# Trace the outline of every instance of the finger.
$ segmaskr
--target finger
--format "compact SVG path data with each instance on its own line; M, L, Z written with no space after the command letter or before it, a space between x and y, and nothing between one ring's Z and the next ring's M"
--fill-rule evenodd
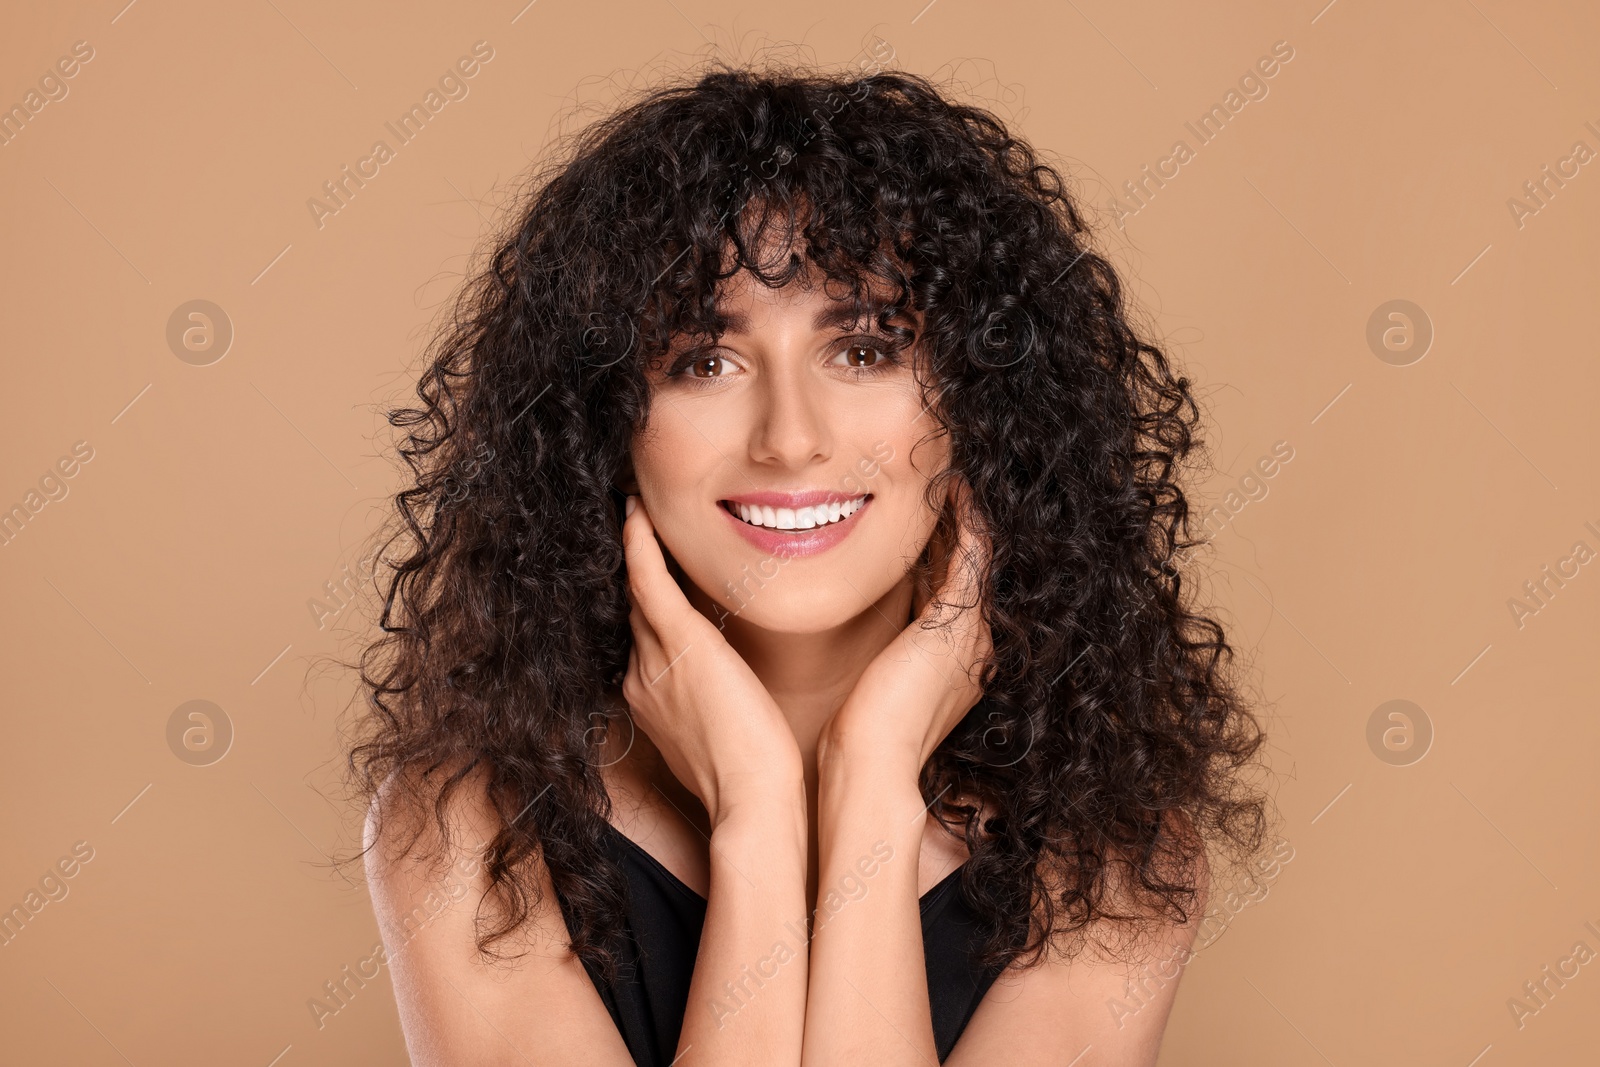
M642 671L645 663L658 664L663 660L663 646L659 636L639 605L635 602L630 609L629 619L634 639L634 650L640 655Z
M632 687L632 683L637 679L639 672L637 643L629 648L627 668L624 677L624 696Z
M653 626L670 622L673 603L665 586L672 586L671 592L681 594L667 569L665 559L646 508L641 497L635 497L636 505L623 524L623 539L628 571L628 584L634 603L641 607L645 616Z
M628 670L624 678L623 693L631 713L643 720L648 718L649 702L644 698L649 689L647 670L636 644L629 652Z
M628 534L635 538L633 559L642 564L636 572L630 569L630 588L657 640L656 647L664 653L658 669L662 672L689 647L700 641L720 641L721 636L717 628L690 603L682 587L669 569L664 550L641 498L635 498L638 502L628 520L637 524Z
M635 691L639 674L637 645L630 646L627 666L622 683L622 691L624 699L631 709L633 704L632 697Z
M670 608L663 609L659 603L662 598L652 587L650 557L671 588L666 592L682 598L682 593L666 572L664 560L643 506L636 506L626 522L632 522L645 514L643 522L628 529L625 522L625 536L634 539L634 560L644 557L645 565L636 570L630 565L629 585L634 594L630 599L629 622L634 639L632 651L637 654L638 677L644 685L653 685L666 670L672 658L662 637L663 629L657 622L664 614L670 618ZM649 613L652 602L656 604L655 618Z

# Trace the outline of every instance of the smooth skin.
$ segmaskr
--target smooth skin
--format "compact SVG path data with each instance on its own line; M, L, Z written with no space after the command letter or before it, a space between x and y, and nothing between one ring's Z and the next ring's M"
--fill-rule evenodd
M622 694L632 712L633 736L607 737L603 770L619 828L709 901L676 1063L683 1065L936 1065L917 901L968 856L964 844L928 814L916 783L921 766L981 695L975 680L992 647L973 584L989 553L959 479L946 503L959 519L955 545L933 544L938 599L925 601L908 574L939 519L920 494L949 460L946 441L930 437L911 362L883 362L855 324L824 319L841 301L798 282L776 292L737 276L720 306L744 318L710 350L673 350L694 364L673 376L671 361L656 369L652 417L633 447L634 490L623 528L634 645ZM586 972L569 951L546 871L532 860L548 902L526 925L529 955L515 965L479 962L473 950L473 913L487 886L470 848L494 833L481 793L467 790L452 810L457 845L448 849L425 828L419 856L434 848L451 869L442 876L415 858L393 863L383 841L369 855L369 877L413 1064L628 1064L631 1060ZM1153 1065L1181 973L1127 986L1141 971L1085 954L1006 972L993 984L945 1064ZM820 556L793 558L753 598L740 580L761 554L730 529L716 502L752 488L800 489L861 484L862 457L892 455L866 482L873 499L856 531ZM1195 936L1195 922L1140 944L1153 959L1182 959ZM863 858L887 853L859 895L831 911L829 890L859 882ZM809 947L793 934L817 914ZM920 628L944 603L941 629ZM744 984L736 1002L727 983Z

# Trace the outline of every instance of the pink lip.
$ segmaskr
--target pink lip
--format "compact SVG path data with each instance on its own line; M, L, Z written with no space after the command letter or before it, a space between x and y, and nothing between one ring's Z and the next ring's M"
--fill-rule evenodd
M746 540L770 556L784 558L815 555L834 547L853 530L860 517L871 505L873 499L869 493L867 499L855 512L843 520L807 530L790 532L754 526L745 522L727 508L719 505L719 509ZM813 503L851 500L856 498L825 492L815 492L804 494L756 493L734 498L741 502L777 507L806 506ZM794 506L783 501L805 497L806 502Z

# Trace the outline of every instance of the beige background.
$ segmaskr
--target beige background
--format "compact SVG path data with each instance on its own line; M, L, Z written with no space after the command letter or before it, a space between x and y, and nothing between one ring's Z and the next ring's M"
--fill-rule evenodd
M1187 4L731 3L700 0L439 4L102 1L11 6L0 30L0 105L16 104L81 39L95 54L0 152L6 418L0 421L0 508L22 503L77 441L94 453L0 552L5 672L0 905L10 908L79 840L94 854L0 954L5 1061L34 1064L403 1064L405 1055L386 975L318 1025L307 1003L378 940L362 889L326 871L325 854L353 843L356 823L336 805L337 727L354 687L320 657L348 651L354 610L320 629L308 602L341 577L396 486L379 406L407 395L416 354L508 188L558 131L614 104L629 86L711 49L745 57L764 41L804 42L815 61L844 65L882 36L900 69L956 78L968 98L993 108L1074 175L1149 321L1206 398L1218 469L1202 496L1216 503L1280 440L1295 454L1217 534L1208 589L1249 660L1270 721L1274 790L1293 858L1189 968L1167 1035L1161 1065L1568 1064L1596 1062L1600 963L1589 963L1519 1024L1507 1002L1583 943L1600 953L1596 720L1600 562L1584 565L1519 626L1508 601L1582 542L1600 552L1593 297L1599 277L1600 164L1585 165L1519 226L1507 201L1582 142L1600 152L1600 16L1592 5L1473 0ZM306 204L479 39L495 50L469 87L319 229ZM1294 59L1119 230L1108 201L1158 159L1279 40ZM165 339L169 316L195 298L219 304L236 331L225 357L205 367L179 360ZM1365 340L1373 311L1397 298L1420 306L1436 334L1424 357L1404 367L1380 360ZM236 733L221 761L190 766L167 747L168 718L195 698L216 702ZM1368 718L1390 699L1414 701L1434 732L1423 759L1394 766L1368 745Z

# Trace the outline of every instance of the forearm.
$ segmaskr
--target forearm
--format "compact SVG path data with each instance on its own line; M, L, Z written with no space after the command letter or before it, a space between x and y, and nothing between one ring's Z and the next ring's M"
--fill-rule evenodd
M819 900L811 944L811 979L806 1011L804 1062L808 1067L831 1067L848 1062L922 1067L937 1062L925 970L917 881L925 814L913 767L894 767L865 745L848 752L838 744L819 751Z
M800 782L739 804L716 821L711 836L709 899L677 1054L694 1067L746 1067L751 1064L797 1065L800 1061L808 972L804 925L807 848L807 828L804 784Z

